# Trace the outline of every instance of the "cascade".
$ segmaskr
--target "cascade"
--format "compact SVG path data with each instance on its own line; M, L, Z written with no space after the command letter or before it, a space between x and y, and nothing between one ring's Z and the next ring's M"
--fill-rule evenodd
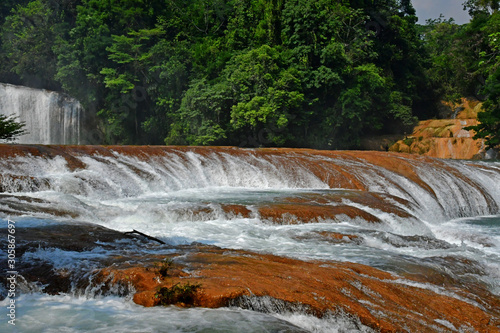
M79 147L3 146L18 157L14 159L1 159L0 166L3 171L0 187L3 191L14 192L50 190L100 200L140 197L157 193L172 194L195 189L231 188L279 190L310 189L346 190L387 196L384 200L423 220L430 221L444 221L454 218L498 214L500 205L500 168L498 163L488 162L453 161L379 152L336 152L328 151L273 149L244 149L216 147L113 147L85 146ZM341 199L350 206L356 206L347 195ZM362 209L377 208L366 205Z
M79 144L83 143L83 131L82 124L85 112L78 101L64 94L52 91L36 89L8 84L0 83L0 114L7 115L15 115L19 121L24 121L26 124L25 130L28 133L19 137L16 142L23 144Z
M75 332L94 330L92 324L125 332L145 324L143 318L168 318L145 330L161 330L179 316L191 318L168 331L194 331L189 325L205 315L219 329L227 325L227 311L234 313L237 324L245 326L249 318L258 319L256 331L273 330L278 327L292 332L379 331L395 332L494 331L500 321L500 162L446 160L387 152L323 151L304 149L243 149L232 147L37 145L0 145L0 237L7 239L11 226L15 226L18 284L22 295L15 301L27 307L29 315L22 319L28 333L39 328L40 308L56 313L63 296L68 320L81 321L83 307L97 316ZM172 307L147 309L138 307L159 305L161 295L175 294L174 289L198 286L189 297L175 299L163 304L192 305L200 308L183 310ZM10 298L0 288L0 305L5 309ZM133 229L163 241L157 242L130 233ZM67 323L52 321L50 325L62 329ZM0 262L0 270L7 271L5 260ZM119 316L126 316L131 321L117 321ZM222 308L208 313L202 308ZM161 274L162 263L169 264Z

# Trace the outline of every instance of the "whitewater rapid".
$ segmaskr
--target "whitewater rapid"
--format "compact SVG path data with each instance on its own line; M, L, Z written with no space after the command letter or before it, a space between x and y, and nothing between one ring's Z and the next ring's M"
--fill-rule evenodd
M500 295L500 162L447 161L378 154L330 153L310 151L252 150L229 148L129 148L99 148L83 150L69 147L37 150L0 159L1 219L15 219L18 226L31 227L55 223L87 222L120 231L139 230L173 245L200 243L231 249L240 249L307 260L334 260L360 263L398 274L424 267L452 277L465 284L480 280L493 294ZM339 317L328 324L319 324L312 317L302 320L301 313L271 316L227 310L188 310L203 319L199 327L176 325L165 331L202 331L211 327L224 327L234 320L243 325L249 321L257 323L248 330L258 332L261 324L271 330L285 328L289 331L315 331L314 325L327 325L316 330L327 332L333 321L343 322ZM96 321L108 322L111 327L129 327L117 319L133 311L153 319L159 310L163 316L179 316L175 309L141 310L112 298L66 299L38 294L24 298L78 319L78 312L89 308L96 313ZM363 212L377 219L378 223L342 214L305 223L284 216L280 223L263 217L263 208L293 207L293 203L326 207L345 207ZM86 259L92 269L92 258L108 255L105 250L78 253L41 249L24 255L23 260L40 260L50 262L55 268L68 269ZM27 306L26 315L34 320L41 316L35 307ZM324 234L347 235L339 241L329 240ZM228 212L227 207L243 207L248 213ZM442 293L448 292L424 283L421 287ZM351 325L352 321L345 321L342 327ZM187 319L192 314L181 312Z

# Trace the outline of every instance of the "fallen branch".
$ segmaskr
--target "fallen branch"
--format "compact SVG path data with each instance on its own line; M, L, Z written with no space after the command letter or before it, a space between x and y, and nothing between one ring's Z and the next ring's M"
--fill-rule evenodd
M125 236L126 235L134 234L135 233L140 235L150 240L155 241L161 244L166 244L166 243L159 239L148 235L134 229L130 232L124 232Z

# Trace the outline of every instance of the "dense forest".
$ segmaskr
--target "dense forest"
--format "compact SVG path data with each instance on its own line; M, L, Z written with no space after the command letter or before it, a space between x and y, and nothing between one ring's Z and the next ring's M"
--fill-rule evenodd
M500 117L500 26L499 1L483 0L468 0L463 4L473 19L468 25L458 25L442 18L418 26L411 0L62 0L2 0L0 7L0 82L4 82L61 91L79 99L94 119L93 143L267 146L289 146L328 149L357 148L363 136L408 131L417 120L437 116L439 101L473 96L484 101L484 108L477 131L492 146L499 145Z

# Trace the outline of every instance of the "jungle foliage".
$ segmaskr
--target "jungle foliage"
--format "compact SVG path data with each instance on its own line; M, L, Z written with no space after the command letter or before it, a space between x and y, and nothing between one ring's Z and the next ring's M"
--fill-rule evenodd
M494 73L498 70L498 15L495 1L470 0L465 4L473 16L471 24L462 26L440 19L419 27L410 0L190 0L31 0L17 1L5 0L0 6L0 81L63 91L80 100L85 107L96 115L101 135L97 143L268 146L288 146L330 149L358 147L362 136L408 130L418 118L436 115L435 105L442 97L450 99L477 92L478 81L487 100L495 97L490 90L497 90ZM484 107L497 115L499 102L493 100Z

